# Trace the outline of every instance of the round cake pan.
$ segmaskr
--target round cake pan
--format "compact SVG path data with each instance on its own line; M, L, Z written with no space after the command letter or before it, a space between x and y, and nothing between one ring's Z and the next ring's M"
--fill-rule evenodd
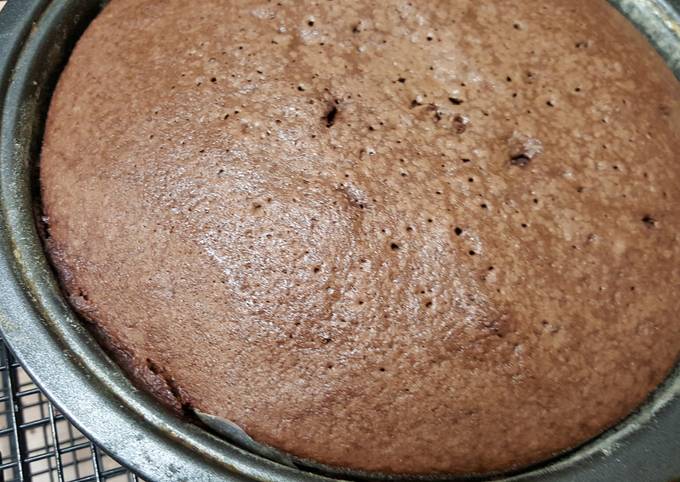
M219 480L312 481L347 479L395 480L405 478L340 472L321 474L268 459L229 442L198 425L163 410L149 395L136 389L99 346L92 335L66 303L47 260L39 237L37 169L44 121L52 90L77 38L105 4L106 0L10 0L0 16L0 328L7 342L33 378L62 411L81 430L117 460L150 481L215 481ZM623 481L667 482L680 478L680 367L676 369L637 412L594 440L555 459L520 472L496 476L490 480L523 481ZM664 0L618 0L612 1L654 44L680 79L680 2ZM483 477L467 477L474 480L487 480Z

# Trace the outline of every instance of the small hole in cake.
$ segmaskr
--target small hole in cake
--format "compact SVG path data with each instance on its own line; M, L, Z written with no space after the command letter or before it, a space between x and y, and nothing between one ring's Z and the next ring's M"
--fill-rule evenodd
M454 105L459 105L463 104L464 101L461 99L457 97L449 97L449 101Z
M332 363L328 363L326 366L327 369L333 369L334 367L334 365Z
M327 112L324 117L326 122L326 126L329 128L333 126L335 122L338 111L338 110L336 106L337 105L331 104L328 111Z
M454 231L457 236L461 236L463 233L463 229L459 227L456 227L454 230Z
M642 218L642 222L649 228L653 228L657 226L657 220L650 215L646 215Z
M215 77L213 77L209 80L213 83L216 83L217 82L217 78Z
M512 82L512 78L509 76L507 76L506 79L507 82Z
M480 206L483 209L488 209L488 205L485 203L481 203Z
M362 300L358 300L357 304L359 305L363 305L365 302Z
M398 82L403 84L404 83L406 82L406 78L402 77L400 77L399 79L398 77Z
M160 369L151 359L147 358L146 361L147 367L152 373L156 375L160 375L161 370Z
M534 198L533 201L534 204L539 204L539 200L538 198Z
M522 223L521 226L523 228L528 228L528 225L526 223Z
M302 92L305 91L305 87L301 84L297 86L297 90Z
M531 160L530 157L525 154L521 154L513 155L510 160L510 163L515 166L524 167L528 165Z
M548 100L547 102L546 100L546 105L549 107L554 107L555 105L554 101L552 100Z
M319 266L315 266L313 269L314 274L315 273L319 273L321 269Z
M471 256L475 256L477 253L473 250L471 250L467 253Z
M488 271L494 271L495 269L495 267L493 266L489 266L488 269Z
M430 300L429 300L425 303L425 307L427 308L431 308L433 306L433 302Z
M385 372L386 370L386 368L382 367L380 367L379 370L381 372Z
M456 115L453 120L453 127L457 134L461 134L465 132L470 122L468 118L464 116L460 115Z
M413 230L414 229L410 226L407 226L406 229L407 232L412 232Z
M474 178L473 177L469 177L468 180L468 182L472 183L474 182Z
M392 242L390 245L390 249L394 251L398 251L400 248L400 246L396 243Z
M464 163L470 163L471 161L471 159L467 158L463 158L460 160Z
M315 23L313 19L309 19L311 20L308 20L307 25L311 27L312 25L313 27Z
M432 218L428 218L427 221L428 223L432 223L433 221L433 219Z

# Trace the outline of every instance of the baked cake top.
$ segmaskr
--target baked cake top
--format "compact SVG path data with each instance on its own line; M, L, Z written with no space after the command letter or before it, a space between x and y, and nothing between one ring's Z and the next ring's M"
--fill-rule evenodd
M392 473L459 473L497 471L532 463L580 443L612 425L641 403L673 366L679 352L680 272L680 90L676 79L638 32L604 0L372 2L358 1L113 0L89 28L76 47L52 100L42 153L41 177L50 253L74 307L108 335L115 350L128 355L136 378L166 401L231 420L257 440L299 456L335 466Z

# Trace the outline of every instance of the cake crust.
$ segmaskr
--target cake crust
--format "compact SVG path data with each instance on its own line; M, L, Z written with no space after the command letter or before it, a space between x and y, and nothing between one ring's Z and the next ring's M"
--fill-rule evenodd
M404 474L483 473L525 466L582 443L628 415L670 371L680 352L680 162L680 91L677 80L639 33L604 0L379 2L112 0L79 41L56 89L48 116L40 167L44 211L48 227L47 249L75 309L98 327L135 378L170 406L192 408L233 421L254 439L303 458L343 468Z

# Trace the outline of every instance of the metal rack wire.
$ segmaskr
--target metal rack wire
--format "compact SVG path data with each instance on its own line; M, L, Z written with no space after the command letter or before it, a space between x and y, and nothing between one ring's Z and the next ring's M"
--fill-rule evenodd
M13 357L10 351L0 337L0 482L21 482L25 481L48 482L143 482L141 478L122 467L81 433L54 407Z

